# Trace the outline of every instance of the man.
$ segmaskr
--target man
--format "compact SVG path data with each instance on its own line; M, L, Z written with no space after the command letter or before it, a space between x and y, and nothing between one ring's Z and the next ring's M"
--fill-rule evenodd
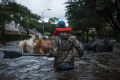
M59 21L58 24L58 28L56 28L56 29L53 35L54 35L54 38L52 40L50 55L55 57L54 64L54 68L58 70L70 70L74 68L74 49L75 49L77 50L80 57L83 55L83 49L81 45L77 39L76 39L74 35L73 37L70 33L72 30L72 28L68 27L67 28L64 21Z

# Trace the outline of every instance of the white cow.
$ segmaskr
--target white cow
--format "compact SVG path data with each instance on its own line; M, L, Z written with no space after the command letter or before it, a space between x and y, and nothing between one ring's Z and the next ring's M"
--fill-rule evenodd
M19 45L20 49L21 54L22 53L26 52L29 53L34 53L35 40L35 38L33 37L29 38L31 39L20 41Z

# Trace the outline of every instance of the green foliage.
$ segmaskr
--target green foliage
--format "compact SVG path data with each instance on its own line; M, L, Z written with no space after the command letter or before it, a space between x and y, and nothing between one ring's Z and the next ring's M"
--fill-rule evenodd
M79 29L85 30L89 27L93 27L97 28L98 25L102 27L103 25L104 24L100 24L104 22L103 18L100 17L96 12L96 0L76 0L76 2L69 2L68 5L67 7L66 5L67 11L66 15L70 23L73 27L74 28L76 29L74 30L81 30Z
M79 36L83 35L82 34L82 32L80 31L73 31L72 34Z
M109 23L112 28L113 28L114 34L120 33L120 4L119 6L120 2L119 0L68 0L70 1L66 2L67 6L66 7L67 9L66 16L70 25L72 26L75 31L77 31L81 30L83 32L88 32L89 28L91 27L96 29L98 34L104 34L106 25L106 23Z
M2 0L2 2L0 4L0 24L7 22L15 21L17 23L23 26L26 31L27 31L27 32L29 36L29 28L36 28L38 31L43 32L43 23L40 23L39 20L41 20L41 17L36 14L31 13L31 11L26 7L22 5L15 2L15 0ZM55 27L56 27L55 22L59 20L58 18L54 17L49 19L49 23L44 23L45 28L45 32L53 33L51 32L53 32Z
M45 27L43 28L45 28L45 32L48 32L53 33L56 27L56 25L54 24L49 23L45 23Z
M40 20L41 17L35 14L31 13L31 11L26 7L22 5L15 2L15 0L2 0L0 4L0 24L2 24L6 22L9 23L7 22L16 21L14 22L18 23L23 26L28 33L29 35L28 28L38 27L39 22L37 21Z
M44 35L49 36L52 34L49 32L45 32Z
M59 19L60 18L52 17L54 18L50 18L48 21L48 23L56 24L54 23L57 22Z

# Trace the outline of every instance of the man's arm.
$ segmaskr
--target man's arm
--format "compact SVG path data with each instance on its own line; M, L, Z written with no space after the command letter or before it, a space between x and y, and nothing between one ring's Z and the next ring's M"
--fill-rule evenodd
M51 46L50 53L47 55L50 57L55 57L56 56L58 51L57 46L57 42L55 38L53 41L52 39Z
M81 43L75 38L74 41L74 46L77 51L79 55L79 57L82 57L84 52L83 51L83 47Z

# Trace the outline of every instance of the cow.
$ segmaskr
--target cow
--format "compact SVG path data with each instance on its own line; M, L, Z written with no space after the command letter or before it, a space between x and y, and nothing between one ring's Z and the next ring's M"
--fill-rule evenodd
M50 52L51 44L51 40L49 39L40 39L36 41L36 44L34 48L35 53L40 54L46 54Z
M22 53L34 53L34 47L36 43L36 41L34 37L29 38L31 39L20 41L19 45L20 49L21 54Z

